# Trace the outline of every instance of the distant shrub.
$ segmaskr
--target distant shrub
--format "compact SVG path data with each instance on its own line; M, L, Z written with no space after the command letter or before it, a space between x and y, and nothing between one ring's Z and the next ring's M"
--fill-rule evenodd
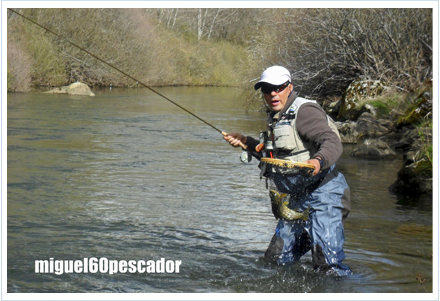
M143 9L54 9L20 9L20 12L79 46L84 48L130 75L149 85L236 85L245 68L239 67L247 60L244 49L226 42L206 41L198 42L196 37L182 36L158 25L157 20L147 15ZM136 86L137 83L82 51L14 14L9 14L8 36L22 42L25 46L23 50L31 59L31 85L36 86L64 85L79 81L92 86Z
M31 82L30 58L22 48L17 42L10 40L7 45L7 90L15 92L24 92L29 90Z

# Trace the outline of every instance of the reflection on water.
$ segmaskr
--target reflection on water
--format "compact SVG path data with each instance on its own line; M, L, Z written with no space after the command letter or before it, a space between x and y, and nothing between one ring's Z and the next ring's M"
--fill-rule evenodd
M398 205L396 198L388 194L388 186L394 182L401 161L370 161L351 158L349 145L337 168L344 173L352 190L352 210L346 223L346 262L356 274L352 277L338 279L313 272L309 254L292 266L280 267L269 264L262 257L277 224L271 213L268 196L255 161L245 166L239 160L240 151L226 145L220 134L178 108L146 90L113 90L97 91L93 98L31 93L25 94L8 94L7 247L8 292L338 292L419 292L432 291L432 202L418 207ZM265 116L258 112L245 112L235 90L230 88L163 88L161 92L222 130L239 131L256 137L264 125ZM92 257L105 257L110 260L157 260L163 258L182 261L181 272L177 274L34 274L34 261L52 259L75 260ZM423 287L414 279L419 272L426 280Z

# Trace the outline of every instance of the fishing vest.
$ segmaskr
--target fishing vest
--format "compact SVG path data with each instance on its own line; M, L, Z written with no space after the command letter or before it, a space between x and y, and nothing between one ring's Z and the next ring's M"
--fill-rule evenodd
M273 152L274 158L286 160L290 160L294 162L301 162L311 159L318 150L313 144L313 143L302 141L299 135L296 125L296 117L299 110L302 105L308 103L318 104L316 101L297 97L288 110L280 117L278 113L273 116L270 113L268 120L268 126L269 124L268 132L265 136L270 139L273 145ZM339 132L332 118L327 115L328 124L340 139ZM320 109L325 113L323 109L319 106Z

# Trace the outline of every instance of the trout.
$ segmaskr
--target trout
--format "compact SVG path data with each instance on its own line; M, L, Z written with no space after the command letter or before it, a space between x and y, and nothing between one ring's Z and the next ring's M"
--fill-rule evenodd
M301 219L305 221L307 221L308 220L310 207L309 207L305 210L302 212L298 212L289 208L288 207L289 201L283 199L287 196L286 192L281 194L274 190L270 190L270 194L271 202L275 204L278 207L279 211L280 217L285 220L294 220Z

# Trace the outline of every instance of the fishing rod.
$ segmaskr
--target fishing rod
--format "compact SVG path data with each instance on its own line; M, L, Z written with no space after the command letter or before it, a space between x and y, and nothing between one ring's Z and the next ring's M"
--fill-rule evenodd
M125 72L121 70L115 66L94 54L72 42L42 25L20 13L10 8L7 9L34 24L50 33L54 35L58 38L83 51L106 65L114 69L127 77L131 79L170 102L186 112L204 123L220 133L224 136L228 135L228 134L195 114L190 111L177 103L165 96L144 83ZM243 149L247 149L247 145L246 145L241 142L240 141L240 145Z

